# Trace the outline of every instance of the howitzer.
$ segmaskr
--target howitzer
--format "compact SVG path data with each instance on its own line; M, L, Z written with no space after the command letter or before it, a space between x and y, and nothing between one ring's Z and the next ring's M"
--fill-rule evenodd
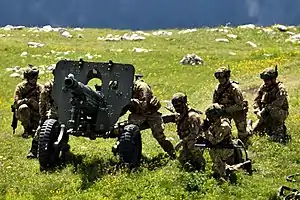
M11 126L13 129L13 134L15 134L15 129L16 129L18 124L18 120L16 116L16 102L13 102L15 103L11 105L11 112L13 113Z
M54 167L64 154L64 150L70 148L67 143L71 135L79 137L87 137L93 140L99 137L105 138L109 137L116 138L121 145L118 152L121 162L125 161L133 166L137 165L141 157L141 153L142 149L140 131L149 126L145 124L138 127L127 122L117 123L122 111L131 101L134 82L134 78L135 70L133 65L109 62L86 62L82 60L77 61L65 60L61 60L56 65L54 72L54 81L52 91L52 97L57 107L58 119L47 119L41 127L38 142L38 149L39 161L41 169L46 169ZM94 90L89 86L90 80L99 79L102 85L95 85ZM167 119L175 121L175 117L166 117Z

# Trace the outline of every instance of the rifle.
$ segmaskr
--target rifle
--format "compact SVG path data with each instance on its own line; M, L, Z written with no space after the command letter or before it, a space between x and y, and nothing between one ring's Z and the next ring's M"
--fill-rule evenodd
M11 126L13 129L13 134L15 134L15 129L16 129L18 124L18 120L16 116L16 102L14 102L11 106L11 112L13 112L13 114Z
M194 147L201 148L214 148L223 149L221 148L226 149L242 148L243 148L245 147L241 145L231 144L217 145L219 144L215 145L214 145L210 143L199 143L194 145L196 146Z

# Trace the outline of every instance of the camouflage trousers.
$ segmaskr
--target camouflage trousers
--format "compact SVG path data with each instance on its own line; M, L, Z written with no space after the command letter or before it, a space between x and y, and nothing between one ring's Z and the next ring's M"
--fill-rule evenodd
M233 116L229 116L227 117L231 120L232 118L235 123L236 127L238 131L238 138L247 146L248 146L248 142L249 138L252 134L251 132L251 128L247 127L247 113L245 112L235 112Z
M203 170L204 172L205 168L206 162L203 156L203 153L204 149L201 149L195 148L196 140L191 140L189 141L184 141L183 143L183 147L181 151L178 159L179 161L183 166L187 164L191 165L192 167L193 168L197 170Z
M27 104L23 104L18 107L16 115L17 117L17 118L21 123L25 130L25 132L27 131L31 132L32 130L36 130L36 129L38 126L39 121L40 117L38 112L33 110L29 108Z
M164 126L162 116L163 115L159 112L154 112L156 113L145 114L141 115L133 113L130 114L128 118L128 122L132 124L139 126L144 123L148 123L150 128L152 132L153 137L157 140L160 145L164 150L166 152L171 156L173 157L175 153L174 147L170 141L166 139L166 137L164 133Z
M226 164L231 164L235 161L233 161L234 157L234 150L232 149L213 149L213 148L209 150L209 153L213 163L212 169L214 173L221 177L226 178Z
M285 121L288 116L288 111L281 109L274 108L269 110L271 111L255 122L253 128L253 132L264 133L265 133L270 136L270 140L276 141L285 140L286 134L286 130Z

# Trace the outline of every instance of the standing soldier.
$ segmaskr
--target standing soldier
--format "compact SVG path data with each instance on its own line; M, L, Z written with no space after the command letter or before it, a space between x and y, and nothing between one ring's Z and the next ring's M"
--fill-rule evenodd
M203 124L203 129L205 138L213 145L229 145L233 144L232 139L232 134L231 129L230 120L226 118L223 118L223 110L219 104L215 103L206 109L205 113L207 118ZM220 179L223 181L228 179L228 174L226 174L226 164L232 165L234 161L234 149L220 148L210 148L209 153L213 163L213 175L216 179Z
M171 102L177 114L180 114L176 118L177 130L180 140L180 144L184 147L180 153L179 160L181 164L185 167L191 167L197 170L205 170L205 160L203 156L203 151L195 148L195 145L197 141L198 136L202 134L200 114L202 113L193 109L188 107L187 100L187 96L181 92L174 94Z
M285 121L289 114L288 94L283 83L276 80L278 76L277 66L274 68L268 68L263 71L260 75L260 77L264 82L260 87L254 100L254 113L257 115L258 119L254 125L253 130L255 132L266 132L270 137L274 141L281 142L285 143L288 138L286 131Z
M24 129L24 134L23 132L22 137L26 138L31 135L32 137L35 131L38 126L39 120L40 119L39 114L39 97L42 86L37 82L39 70L31 67L25 70L23 75L25 80L17 85L14 94L14 99L16 111L16 117L21 123Z
M36 132L33 138L31 148L27 156L27 158L37 158L38 145L38 141L40 129L44 122L48 119L57 119L57 106L54 101L52 95L53 84L53 80L49 80L51 81L46 82L42 88L40 95L39 106L39 111L40 117L39 128Z
M214 75L216 79L218 79L219 83L216 88L213 95L213 103L217 103L221 106L226 118L233 119L236 125L238 132L238 138L244 143L247 148L249 144L250 131L247 130L247 123L246 121L248 109L248 102L244 100L242 92L238 85L238 83L230 80L230 69L225 67L221 67L216 71Z
M161 105L159 101L156 96L154 96L150 86L145 82L141 79L142 75L136 75L136 80L134 84L133 92L131 102L128 108L131 113L128 117L128 122L135 125L140 126L143 122L148 122L151 129L153 135L165 152L167 152L169 156L173 159L177 158L176 157L174 148L172 144L166 137L164 133L164 126L163 122L162 115L159 111Z

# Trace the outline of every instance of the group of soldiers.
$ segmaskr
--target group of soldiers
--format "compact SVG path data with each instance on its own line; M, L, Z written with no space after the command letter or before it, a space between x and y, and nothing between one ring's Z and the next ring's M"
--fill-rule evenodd
M173 111L176 117L175 122L177 126L177 133L180 139L179 143L174 146L166 137L164 133L164 125L161 111L160 113L161 104L149 85L141 77L137 75L134 84L132 96L128 109L130 112L128 119L129 123L140 125L147 120L153 136L165 152L173 159L177 158L184 167L191 167L198 170L205 170L206 161L203 156L203 150L195 147L195 144L200 141L214 145L224 145L233 143L232 127L231 124L233 119L238 131L238 138L244 143L247 149L250 144L249 138L255 133L267 134L272 140L285 143L287 139L285 121L289 113L288 98L287 92L282 82L277 81L278 72L276 68L267 68L259 75L263 82L258 91L254 100L254 112L258 118L252 128L252 121L247 122L248 104L237 82L230 80L230 69L226 67L222 67L217 70L214 75L219 82L213 94L212 104L205 110L205 117L202 118L202 112L189 106L187 95L179 92L173 95L171 102ZM24 71L24 76L25 80L17 85L14 96L15 102L17 119L21 122L24 128L23 137L33 136L32 146L27 156L29 158L37 158L37 153L39 128L46 119L52 118L57 119L57 106L53 100L52 93L53 79L42 86L37 82L39 71L33 68ZM219 179L226 180L229 178L225 168L231 165L234 152L233 148L210 148L209 153L213 163L213 176ZM180 156L176 156L177 150L180 150ZM126 110L121 114L126 114Z

